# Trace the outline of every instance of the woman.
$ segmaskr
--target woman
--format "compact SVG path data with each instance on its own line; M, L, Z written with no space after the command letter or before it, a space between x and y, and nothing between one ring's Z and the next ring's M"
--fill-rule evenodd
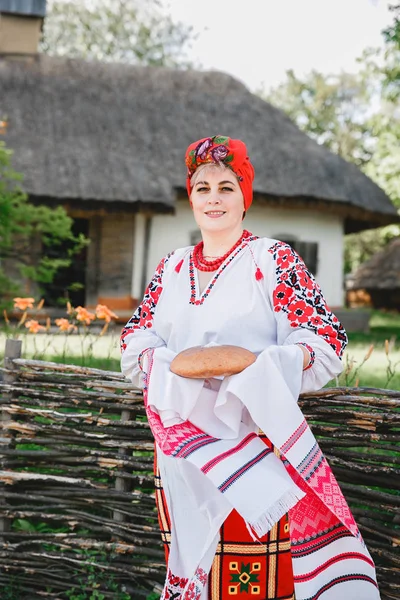
M296 402L300 392L319 389L342 370L340 358L348 340L342 326L326 305L320 289L299 256L284 242L254 236L243 228L243 218L251 204L254 173L244 143L221 135L197 141L186 150L187 190L195 219L202 233L202 242L196 246L179 249L162 259L140 305L122 333L122 371L137 385L143 386L148 419L156 441L156 496L168 563L168 572L162 598L180 600L274 599L379 600L374 565L336 481ZM226 378L192 379L174 375L168 366L177 354L190 347L228 344L245 347L258 358L240 373Z

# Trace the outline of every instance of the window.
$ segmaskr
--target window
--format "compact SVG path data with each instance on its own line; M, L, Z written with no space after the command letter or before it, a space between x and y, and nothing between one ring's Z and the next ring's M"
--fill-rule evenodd
M317 274L318 266L318 243L312 242L306 242L296 241L293 247L296 252L300 255L310 272L315 275Z

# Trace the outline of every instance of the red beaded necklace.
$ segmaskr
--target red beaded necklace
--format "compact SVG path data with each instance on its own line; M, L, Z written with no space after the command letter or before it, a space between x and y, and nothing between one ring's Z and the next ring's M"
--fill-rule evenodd
M234 245L226 254L211 261L204 258L203 251L204 244L201 242L196 245L193 250L192 256L194 265L198 270L206 272L210 272L218 270L222 264L235 249L239 247L243 240L253 235L248 231L244 230L241 237L239 239Z

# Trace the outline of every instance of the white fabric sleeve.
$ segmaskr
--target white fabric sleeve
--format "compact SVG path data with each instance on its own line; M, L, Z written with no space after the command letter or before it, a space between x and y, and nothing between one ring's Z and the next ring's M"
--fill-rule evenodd
M336 317L330 310L317 283L298 254L288 244L281 242L277 242L268 250L273 259L271 267L273 273L267 279L268 292L277 322L277 345L300 344L308 349L311 359L309 365L303 371L301 392L318 390L341 372L343 367L340 359L347 344L347 337L343 327Z
M157 268L155 273L146 290L142 301L131 318L125 326L121 335L121 367L122 373L138 387L143 387L142 366L142 360L147 350L165 345L165 341L158 335L153 326L153 320L159 298L162 292L164 283L164 275L167 263L173 252L162 259Z

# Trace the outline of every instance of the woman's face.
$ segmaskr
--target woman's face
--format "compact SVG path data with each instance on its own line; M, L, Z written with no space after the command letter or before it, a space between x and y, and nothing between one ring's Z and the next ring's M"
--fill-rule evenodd
M190 198L196 222L202 232L217 232L228 231L241 228L244 209L244 198L237 179L235 175L230 169L210 167L202 170L195 178Z

